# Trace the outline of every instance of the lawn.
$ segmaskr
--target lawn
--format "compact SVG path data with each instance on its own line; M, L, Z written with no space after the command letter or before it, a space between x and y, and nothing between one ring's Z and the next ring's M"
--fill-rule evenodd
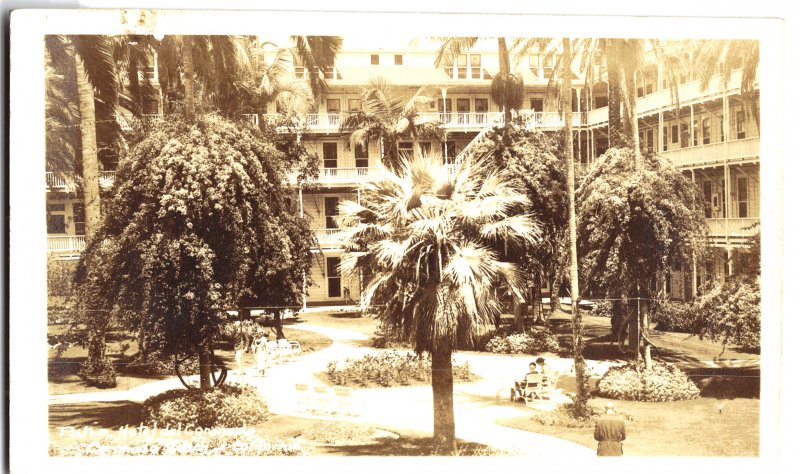
M626 427L627 439L624 443L624 455L643 456L715 456L754 457L759 455L759 400L742 398L728 399L700 398L695 400L655 403L614 400L618 412L627 418ZM500 425L562 438L595 449L596 443L593 438L593 424L580 428L570 428L559 426L546 426L536 421L533 416L497 420ZM608 399L596 398L589 403L598 409L604 406Z
M299 441L307 454L330 456L425 456L434 454L430 433L404 429L391 429L375 425L346 420L324 420L282 415L271 415L270 420L254 427L257 437L277 441ZM124 426L137 427L141 420L141 404L130 402L93 402L76 404L51 405L49 413L50 446L63 448L81 442L82 438L68 428L90 427L94 430L107 429L112 433ZM507 453L480 444L461 441L459 445L459 455L502 455ZM180 433L180 437L191 439L192 433Z

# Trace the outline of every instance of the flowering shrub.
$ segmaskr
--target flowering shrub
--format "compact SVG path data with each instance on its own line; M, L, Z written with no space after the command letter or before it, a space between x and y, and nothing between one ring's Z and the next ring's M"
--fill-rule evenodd
M613 314L612 311L612 301L602 300L596 302L589 311L590 316L611 318Z
M412 385L431 382L431 360L429 356L410 353L402 354L396 351L389 351L374 355L366 355L359 359L330 362L327 367L329 377L334 384L345 386L368 386L377 385L386 387ZM475 375L470 371L468 363L462 364L453 364L453 376L455 381L469 381L475 379Z
M116 436L106 436L93 441L82 440L73 444L62 445L51 443L49 447L49 456L132 456L143 455L190 456L291 456L305 455L305 452L299 443L293 440L288 442L267 440L254 435L240 434L232 436L223 435L193 436L189 438L159 437L123 442Z
M116 371L112 362L105 358L97 362L91 362L88 360L81 365L78 374L86 385L101 388L112 388L116 387Z
M687 376L683 371L673 365L654 361L651 370L645 369L644 362L639 361L633 364L610 368L599 382L598 387L601 396L616 399L659 402L668 401L693 399L699 397L699 389Z
M656 306L651 315L651 320L656 323L658 330L688 333L692 331L696 322L695 311L693 311L690 304L679 302L665 301Z
M225 427L233 428L257 424L267 420L269 415L268 408L264 400L255 388L247 385L227 384L212 390L190 390L178 389L170 390L145 400L143 411L144 424L156 423L160 426L171 425L176 427L179 423L187 429Z
M723 284L716 287L696 300L692 306L696 319L696 326L693 332L702 338L706 337L714 341L721 340L724 345L731 343L747 348L755 349L760 348L761 328L760 297L760 282L758 278L746 277L735 277L729 279Z
M174 358L168 355L148 354L144 360L140 358L128 363L125 369L128 373L137 375L158 376L175 376L175 365ZM188 374L195 374L199 373L199 359L196 357L190 357L181 363L181 373L185 375Z
M539 330L533 330L529 332L520 334L498 335L491 338L484 348L488 352L506 354L536 354L544 352L559 352L561 348L557 338L548 330L543 331Z

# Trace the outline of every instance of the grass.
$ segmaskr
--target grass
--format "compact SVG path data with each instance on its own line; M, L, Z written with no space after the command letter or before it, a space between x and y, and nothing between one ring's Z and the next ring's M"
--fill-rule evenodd
M321 420L281 415L271 415L270 420L254 427L257 436L264 439L277 440L300 440L310 455L340 456L427 456L436 454L430 434L412 430L389 429L371 424L337 420ZM114 431L125 426L138 426L141 421L141 404L130 402L92 402L75 404L51 405L49 415L50 445L64 447L81 441L81 437L73 435L69 428L79 429L89 427L95 430L106 429ZM503 455L507 453L481 444L459 441L459 455ZM192 434L181 433L182 438Z
M54 350L49 350L48 356L49 384L49 394L54 395L111 390L127 390L140 385L172 377L166 376L147 375L126 370L125 365L138 350L138 342L122 332L112 332L108 337L109 341L107 355L115 364L118 368L117 387L112 389L102 389L86 386L77 374L81 364L87 358L87 349L80 346L72 346L65 350L61 357L56 359ZM304 353L318 351L331 345L332 341L327 337L317 333L285 327L284 334L288 339L300 342ZM235 368L235 355L233 349L217 349L214 353L224 361L229 370ZM66 325L48 325L48 335L60 335L66 331ZM128 344L129 348L123 352L120 347L124 344ZM252 364L252 355L248 355L246 361Z
M695 400L655 403L614 400L618 412L627 418L626 427L627 439L624 443L624 455L643 456L708 456L753 457L759 455L759 400L739 398L729 399L700 398ZM544 425L535 420L533 416L497 420L500 425L562 438L594 449L597 445L593 438L593 425L577 428ZM592 400L591 405L600 410L608 400L599 398Z

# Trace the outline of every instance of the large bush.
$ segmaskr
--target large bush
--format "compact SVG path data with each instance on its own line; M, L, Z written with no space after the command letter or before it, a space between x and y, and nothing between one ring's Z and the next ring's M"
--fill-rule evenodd
M343 361L333 361L328 364L328 374L332 382L337 385L350 386L401 386L427 383L431 382L431 360L429 356L410 353L402 354L396 351L388 351L375 355L366 355L358 359L347 359ZM453 378L457 381L473 381L476 377L470 370L467 362L461 365L453 363Z
M760 282L758 277L741 276L730 278L723 284L716 287L698 298L692 306L696 320L694 332L702 338L708 338L714 341L721 341L724 345L733 344L746 348L755 349L760 348L761 328L760 297Z
M622 366L610 368L598 383L598 389L601 396L616 399L658 402L693 399L699 397L699 388L688 377L683 371L673 365L654 361L651 369L646 369L643 362L638 362Z
M486 352L508 354L536 354L544 352L552 352L557 353L562 349L557 338L548 330L533 330L529 332L506 335L496 335L489 340L485 347Z
M101 388L113 388L117 386L116 377L116 371L112 362L106 358L103 358L98 361L86 360L81 366L78 373L79 377L83 380L86 385Z
M657 329L665 331L681 332L688 333L692 332L696 323L696 313L693 309L691 304L681 302L665 301L655 306L651 314L651 321L656 324Z
M269 416L267 404L255 388L247 385L226 384L216 389L206 390L196 390L174 389L147 399L144 404L143 415L145 425L157 423L161 427L171 426L176 427L180 424L184 429L225 427L233 428L257 424L267 420Z
M133 375L146 376L175 376L175 365L174 356L162 354L149 353L144 358L140 355L135 359L127 364L125 368L126 372ZM195 358L188 358L180 364L181 375L194 374L199 374L199 361Z

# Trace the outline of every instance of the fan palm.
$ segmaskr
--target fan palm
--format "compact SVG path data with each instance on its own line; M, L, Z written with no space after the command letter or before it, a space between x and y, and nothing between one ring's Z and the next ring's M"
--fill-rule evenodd
M417 106L431 101L430 97L422 94L425 90L421 89L409 100L400 95L399 91L382 78L374 78L362 94L362 110L351 113L342 121L341 130L349 132L348 144L366 146L370 140L377 140L381 142L383 164L391 169L395 169L403 158L399 156L398 143L405 138L418 138L438 135L440 131L437 123L427 122L420 123Z
M402 158L394 171L383 168L375 179L364 184L360 203L346 202L340 206L343 240L353 242L354 247L342 257L342 271L351 274L366 268L373 277L365 289L364 305L371 305L387 329L399 338L412 342L417 353L431 353L435 443L439 448L451 453L455 448L455 423L453 409L452 352L459 342L465 342L493 323L500 310L495 290L499 284L517 292L519 286L514 264L501 260L494 248L504 248L506 255L521 251L538 241L540 234L538 224L522 211L529 200L522 192L489 167L487 160L460 160L452 167L443 164L440 156L430 155L410 160Z

